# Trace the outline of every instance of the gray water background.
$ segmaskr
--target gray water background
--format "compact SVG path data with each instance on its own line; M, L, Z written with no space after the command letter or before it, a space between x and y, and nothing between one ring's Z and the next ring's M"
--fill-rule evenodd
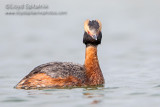
M160 107L160 0L96 0L98 1L90 0L44 0L46 1L38 0L24 0L20 1L16 0L1 0L0 7L0 107L52 107L56 106L61 107L89 107L87 106L101 107ZM102 23L102 30L103 38L102 43L98 48L98 53L100 65L104 75L106 83L104 88L99 88L95 89L89 88L62 89L34 90L18 90L13 88L17 83L35 67L41 64L54 61L65 61L74 62L82 64L84 63L85 46L82 42L83 32L84 34L83 24L86 19L99 19ZM6 13L5 4L22 4L24 3L33 4L49 4L50 10L59 11L66 11L68 15L38 16L7 16L3 13Z

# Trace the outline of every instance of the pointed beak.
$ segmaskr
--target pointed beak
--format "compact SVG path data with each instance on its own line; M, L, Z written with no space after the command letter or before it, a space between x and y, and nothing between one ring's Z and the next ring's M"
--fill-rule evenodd
M97 40L97 39L99 32L97 29L93 28L94 29L91 29L89 33L91 37L95 40Z
M93 35L92 38L95 40L97 40L97 35Z

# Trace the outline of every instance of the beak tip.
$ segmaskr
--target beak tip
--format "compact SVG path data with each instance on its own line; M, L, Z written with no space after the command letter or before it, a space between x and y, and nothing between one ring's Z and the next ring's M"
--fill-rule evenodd
M97 35L93 35L92 38L95 40L97 40Z

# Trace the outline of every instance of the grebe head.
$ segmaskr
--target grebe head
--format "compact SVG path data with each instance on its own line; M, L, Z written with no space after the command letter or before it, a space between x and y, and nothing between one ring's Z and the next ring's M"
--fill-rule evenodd
M102 35L101 31L102 25L100 21L99 20L95 20L89 21L91 20L86 20L84 24L84 29L85 31L83 39L83 43L87 45L95 45L96 46L101 43Z

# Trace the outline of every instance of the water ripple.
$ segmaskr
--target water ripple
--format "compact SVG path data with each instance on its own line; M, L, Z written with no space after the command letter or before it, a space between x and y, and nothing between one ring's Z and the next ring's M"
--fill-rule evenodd
M9 97L8 99L1 101L4 102L25 102L29 100L27 100L15 97Z

